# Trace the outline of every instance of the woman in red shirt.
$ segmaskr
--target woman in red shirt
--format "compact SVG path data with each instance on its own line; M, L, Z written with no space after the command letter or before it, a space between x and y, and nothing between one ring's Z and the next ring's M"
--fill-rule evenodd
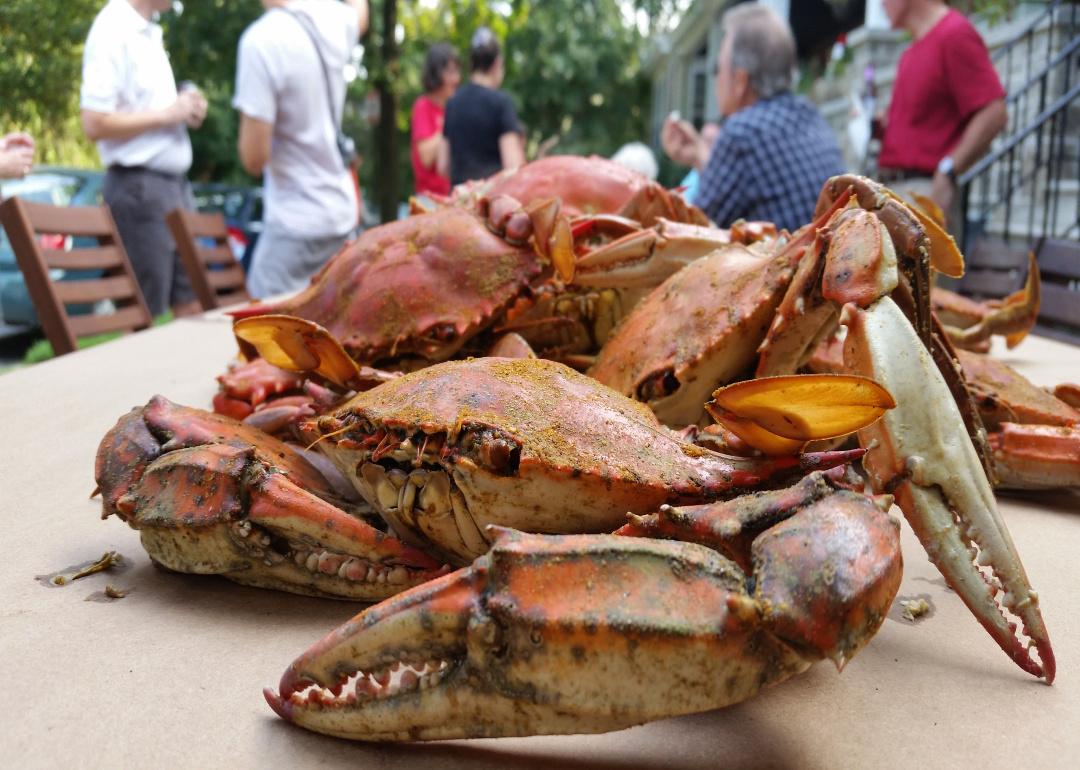
M456 90L461 78L458 57L452 46L446 43L437 43L427 51L422 76L425 94L419 97L413 105L411 119L411 157L417 194L448 195L450 191L448 147L442 132L446 103Z

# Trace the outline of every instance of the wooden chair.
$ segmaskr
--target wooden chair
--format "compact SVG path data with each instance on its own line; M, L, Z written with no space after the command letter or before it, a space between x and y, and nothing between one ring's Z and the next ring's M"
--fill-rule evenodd
M1003 297L1021 288L1025 280L1029 246L1025 244L1018 245L994 236L981 236L974 241L965 257L965 274L959 281L959 292L981 298L998 298Z
M58 356L75 351L77 337L114 331L133 331L149 327L152 319L107 206L95 207L59 207L25 201L14 196L0 203L0 221L5 229L46 336ZM39 235L44 233L96 238L99 245L91 248L49 249L41 247ZM67 306L91 304L107 299L113 301L116 311L111 314L70 315ZM55 281L49 277L52 269L71 271L103 271L102 275L91 279Z
M1042 300L1037 330L1047 336L1080 345L1080 244L1076 240L1060 239L1046 239L1037 252L1042 284Z
M211 310L222 306L245 302L251 299L245 288L245 275L242 267L235 259L228 244L226 224L221 214L207 214L175 209L165 217L195 292L204 310ZM201 240L212 240L214 245L209 247L202 245Z

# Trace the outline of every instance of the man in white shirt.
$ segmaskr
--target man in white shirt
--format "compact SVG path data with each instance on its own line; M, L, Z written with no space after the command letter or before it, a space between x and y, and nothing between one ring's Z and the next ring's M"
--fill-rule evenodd
M103 191L150 311L157 316L171 306L178 316L200 311L165 222L165 214L176 207L194 208L187 174L193 157L187 128L198 128L206 116L207 102L197 89L187 89L178 94L172 69L162 42L162 28L153 21L157 14L171 8L171 0L110 0L94 19L84 49L81 96L82 122L87 137L97 142L102 162L107 168Z
M252 176L264 173L265 195L264 229L256 245L248 278L249 293L261 297L299 290L342 245L358 224L357 189L337 142L345 95L344 68L368 22L367 0L261 0L267 11L244 32L239 43L236 89L233 105L240 113L238 149L242 165Z

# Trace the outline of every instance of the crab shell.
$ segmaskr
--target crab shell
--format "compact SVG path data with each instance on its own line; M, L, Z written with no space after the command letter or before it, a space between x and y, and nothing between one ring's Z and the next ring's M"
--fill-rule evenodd
M650 227L658 216L705 225L708 219L698 209L685 205L680 196L674 195L642 175L608 159L595 156L548 156L460 190L466 197L480 193L488 197L508 195L526 204L533 200L555 198L561 201L564 212L570 216L616 213L631 217Z
M282 302L240 311L239 317L272 313L292 315L317 323L340 341L353 360L390 369L418 358L417 365L452 357L472 336L489 325L544 269L544 263L529 244L515 245L490 230L479 217L463 209L447 207L368 230L332 258L301 293Z
M648 513L664 503L702 502L727 497L791 474L800 475L819 462L836 464L853 458L849 453L753 460L723 456L685 443L658 422L647 408L560 364L546 360L486 358L443 363L409 374L353 398L332 415L319 417L320 446L404 541L444 554L451 562L466 563L489 549L485 526L493 524L542 533L605 532L619 526L627 512Z
M988 430L996 430L1003 422L1065 426L1080 424L1080 412L1058 398L1033 384L1007 365L991 357L963 350L958 350L958 359L962 367L967 386L975 400L982 418Z
M619 326L601 352L588 374L624 395L645 402L662 422L676 428L704 420L703 405L716 387L732 381L754 366L757 348L766 333L791 278L795 261L790 249L769 257L740 245L730 245L689 264L650 293Z

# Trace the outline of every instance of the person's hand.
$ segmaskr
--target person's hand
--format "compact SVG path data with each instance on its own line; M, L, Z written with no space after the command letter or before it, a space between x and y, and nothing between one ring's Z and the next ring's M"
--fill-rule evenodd
M34 154L34 142L30 135L20 132L14 132L6 135L0 139L0 178L22 178L32 169Z
M24 147L28 148L32 151L35 146L34 139L29 133L21 132L11 132L0 138L0 149L8 149L16 147Z
M205 118L207 110L207 101L200 91L192 88L183 90L178 96L176 102L168 109L169 123L183 123L190 128L196 128L200 127Z
M949 176L940 172L935 172L932 181L930 196L937 204L946 215L946 224L951 226L956 223L948 222L948 213L955 197L956 193L956 186Z
M699 168L707 161L709 149L699 134L689 122L669 116L665 121L661 131L661 142L663 150L672 160L681 165Z

